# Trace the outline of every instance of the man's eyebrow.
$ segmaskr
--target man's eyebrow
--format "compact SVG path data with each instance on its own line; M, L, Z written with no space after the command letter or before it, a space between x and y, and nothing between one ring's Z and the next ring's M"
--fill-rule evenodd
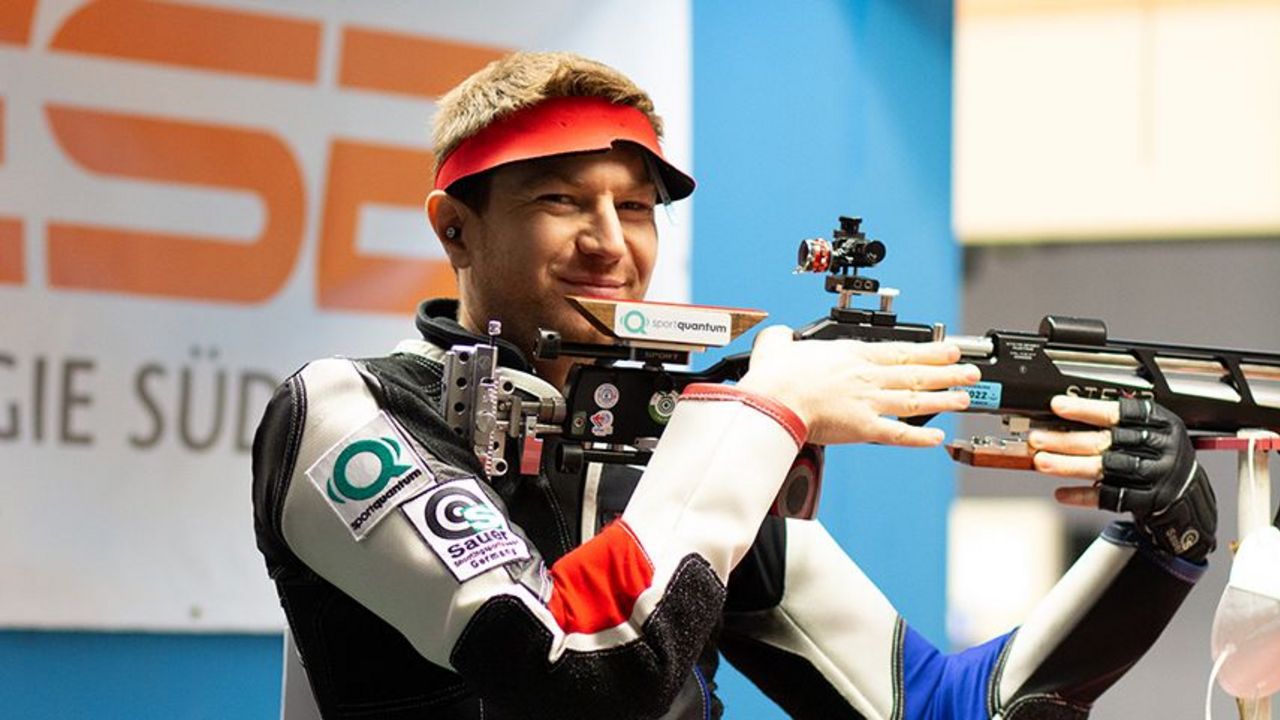
M580 182L567 173L555 168L544 167L531 171L529 175L522 181L527 184L537 184L550 181L557 181L572 185L578 185Z

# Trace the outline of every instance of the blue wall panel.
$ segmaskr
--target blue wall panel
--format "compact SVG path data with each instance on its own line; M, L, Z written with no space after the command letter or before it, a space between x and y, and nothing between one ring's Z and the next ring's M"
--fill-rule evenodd
M957 317L959 256L950 231L951 4L922 0L862 0L785 3L755 1L694 3L694 73L695 226L693 250L693 297L695 302L755 307L771 312L771 321L797 326L825 314L835 298L823 292L819 276L794 276L795 249L801 237L828 236L839 214L863 215L865 231L888 244L888 255L875 276L904 292L897 306L903 320L953 323ZM915 627L936 643L944 640L946 511L952 496L954 472L943 451L864 447L829 452L820 519ZM783 716L740 677L728 672L723 681L730 717Z
M230 718L253 720L279 717L282 638L278 635L183 635L71 632L4 631L0 633L0 717L17 719L68 718L93 718L97 720L209 720Z

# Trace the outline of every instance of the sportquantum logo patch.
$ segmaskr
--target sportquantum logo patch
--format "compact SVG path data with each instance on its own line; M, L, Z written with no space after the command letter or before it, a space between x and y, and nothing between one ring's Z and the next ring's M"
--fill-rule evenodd
M693 306L669 305L646 303L617 303L614 312L614 333L621 338L720 347L732 341L730 313Z
M402 511L457 580L462 582L490 569L518 560L531 558L525 541L513 532L501 512L492 504L474 479L461 479L440 484L403 505Z
M324 494L330 505L344 522L356 540L362 540L373 527L393 509L433 482L433 478L409 447L402 433L383 412L333 446L306 471L307 477Z

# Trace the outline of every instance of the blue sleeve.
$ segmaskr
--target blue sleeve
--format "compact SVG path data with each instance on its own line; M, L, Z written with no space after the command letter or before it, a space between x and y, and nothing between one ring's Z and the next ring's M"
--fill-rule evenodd
M983 644L955 654L944 654L911 628L907 626L902 647L902 674L904 685L904 719L909 720L986 720L989 716L987 710L987 689L1002 651L1013 633L1000 636Z

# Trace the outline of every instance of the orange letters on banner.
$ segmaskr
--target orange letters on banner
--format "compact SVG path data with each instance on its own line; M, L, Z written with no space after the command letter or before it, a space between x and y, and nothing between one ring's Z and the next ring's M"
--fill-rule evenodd
M169 297L256 303L270 298L284 285L293 267L302 240L304 191L298 166L282 140L265 132L50 105L45 108L54 135L64 152L87 170L108 175L253 192L263 202L265 219L262 233L250 243L228 242L214 237L125 230L52 221L48 225L48 272L51 286Z
M28 44L35 5L35 0L4 0L0 5L0 43L9 44L24 45Z
M96 0L76 11L60 28L50 44L54 49L305 82L313 82L317 77L321 24L314 22L248 12L143 0Z
M25 280L23 251L22 224L19 219L0 217L0 283L22 284ZM4 161L6 139L4 117L5 106L3 98L0 98L0 166Z
M24 268L22 228L21 220L10 218L0 218L0 283L20 284L24 282Z
M371 203L406 206L420 210L429 188L429 173L433 159L428 151L372 145L347 141L334 141L331 152L323 226L318 257L317 302L321 308L401 313L412 311L420 299L430 296L457 294L454 276L448 261L358 254L356 247L360 207ZM421 241L436 243L424 217Z
M420 36L413 36L359 28L345 28L343 32L339 81L342 86L423 97L437 97L486 64L506 54L502 49Z

